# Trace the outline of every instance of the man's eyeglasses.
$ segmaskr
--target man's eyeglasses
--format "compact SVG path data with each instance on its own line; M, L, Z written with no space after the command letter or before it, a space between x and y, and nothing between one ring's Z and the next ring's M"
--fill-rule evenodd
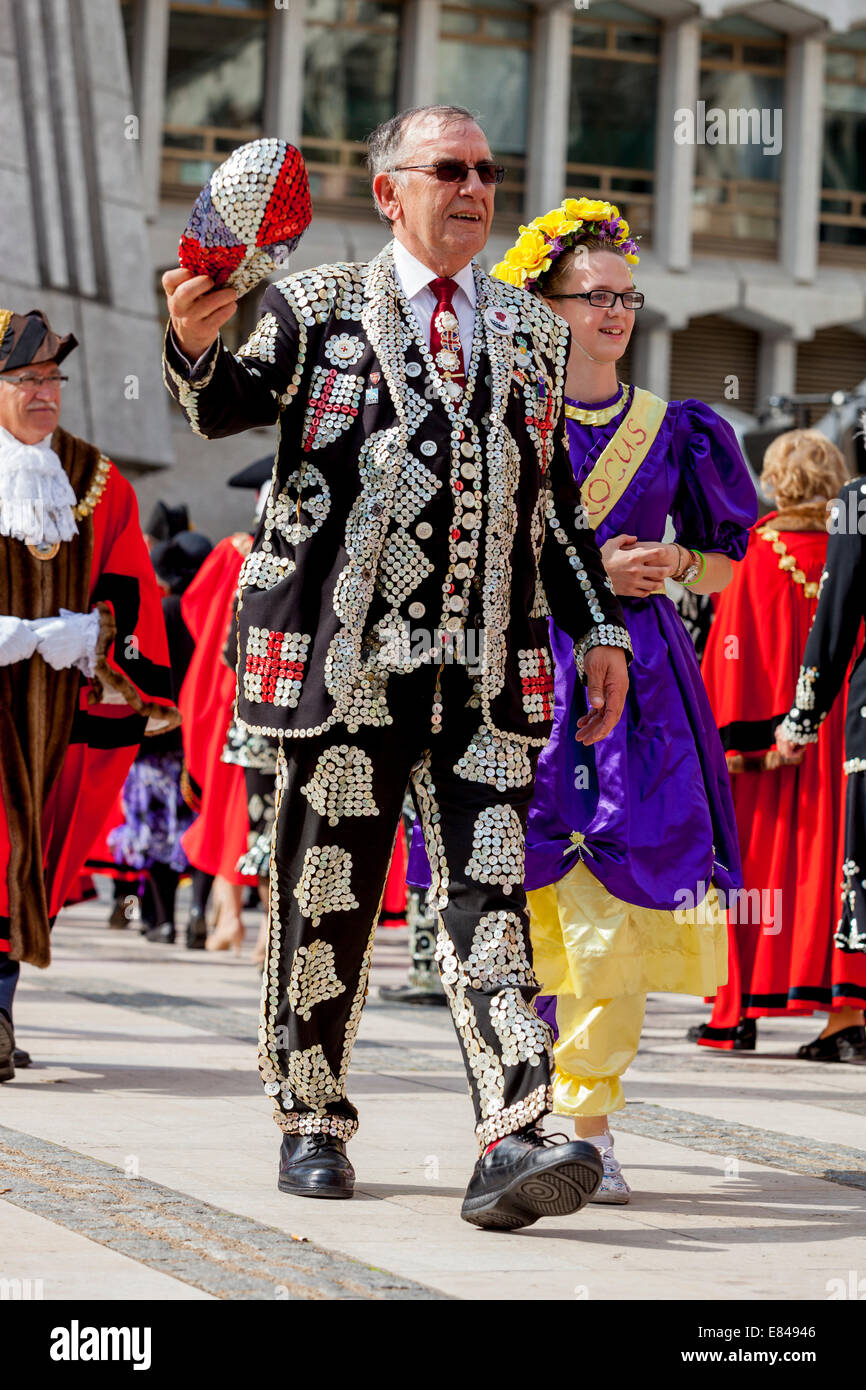
M597 289L587 292L564 294L554 294L545 296L552 299L585 299L594 307L601 307L608 308L613 306L617 299L621 299L624 309L637 310L644 306L645 298L644 293L635 291L617 292L601 289Z
M438 181L455 184L465 182L470 169L474 169L482 183L486 185L497 185L502 182L506 171L505 167L488 161L482 161L474 165L458 160L441 160L434 163L418 166L398 166L390 172L413 171L432 172Z
M0 374L0 382L7 382L21 387L27 390L34 391L40 387L47 386L56 387L63 389L70 379L67 375L55 374L44 376L28 373L16 376Z

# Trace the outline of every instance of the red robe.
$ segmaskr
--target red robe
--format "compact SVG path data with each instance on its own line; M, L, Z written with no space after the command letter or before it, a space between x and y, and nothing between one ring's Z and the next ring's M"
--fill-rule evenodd
M832 944L838 916L843 824L844 701L838 701L799 766L781 766L774 746L775 728L793 703L801 658L817 604L817 587L823 569L828 537L824 531L763 530L771 516L752 530L747 553L728 588L720 595L701 670L727 755L742 856L745 889L765 893L761 914L739 907L729 928L729 980L717 996L704 1045L731 1050L739 1018L811 1013L816 1009L863 1004L833 990L842 979L866 985L866 957L843 956Z
M247 849L249 824L243 767L221 761L235 702L235 673L223 659L242 562L250 549L251 537L241 532L217 543L182 598L182 616L196 645L180 694L179 705L182 714L185 770L193 791L200 802L200 814L181 840L190 863L200 871L220 876L235 884L256 883L256 878L238 874L236 864Z
M87 703L94 686L82 677L78 688L77 709L61 767L45 799L41 820L44 874L49 918L53 918L69 895L89 851L113 811L117 797L143 737L147 711L173 711L167 643L158 588L140 528L137 501L131 485L113 465L92 516L93 546L89 580L89 609L100 602L113 616L117 634L104 656L110 673L141 707L137 710L128 703ZM7 874L11 846L7 808L0 798L0 918L9 918L9 901ZM41 943L35 956L26 951L12 952L41 966L48 963L47 946ZM0 931L0 950L10 950L9 934Z

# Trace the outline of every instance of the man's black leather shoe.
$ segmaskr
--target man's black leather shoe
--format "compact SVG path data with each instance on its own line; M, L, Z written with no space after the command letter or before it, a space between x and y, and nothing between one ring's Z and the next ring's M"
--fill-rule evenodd
M0 1009L0 1083L13 1079L15 1072L14 1059L14 1036L11 1022L4 1011Z
M193 908L190 912L186 927L186 948L190 950L204 950L207 937L206 921L204 915L199 909Z
M13 1063L16 1070L25 1069L30 1066L32 1060L31 1056L27 1051L15 1047L13 1053Z
M176 933L174 925L169 922L159 924L149 927L145 933L147 940L164 944L174 944L176 939Z
M464 1220L482 1228L513 1230L533 1224L539 1217L568 1215L579 1210L591 1199L603 1177L603 1160L593 1144L579 1140L560 1142L533 1127L505 1137L478 1161L468 1186L461 1211Z
M329 1199L352 1198L356 1174L346 1154L345 1142L326 1134L316 1133L308 1135L284 1135L281 1146L278 1185L280 1191L294 1195Z

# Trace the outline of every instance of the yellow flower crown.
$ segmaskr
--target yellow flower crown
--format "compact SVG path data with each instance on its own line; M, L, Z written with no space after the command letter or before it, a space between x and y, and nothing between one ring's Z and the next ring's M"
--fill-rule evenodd
M520 235L515 245L506 252L504 259L493 267L491 275L520 288L530 288L564 251L572 248L588 237L596 237L624 250L627 263L637 265L639 261L637 241L630 236L629 223L621 216L617 207L608 202L584 198L565 198L560 206L519 229Z

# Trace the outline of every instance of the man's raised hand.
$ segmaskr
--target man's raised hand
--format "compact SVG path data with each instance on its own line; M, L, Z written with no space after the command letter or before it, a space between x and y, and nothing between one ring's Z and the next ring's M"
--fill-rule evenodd
M208 350L217 339L221 328L235 313L237 304L236 290L228 285L216 290L210 277L193 274L190 270L178 267L163 274L162 279L175 340L184 354L194 363Z

